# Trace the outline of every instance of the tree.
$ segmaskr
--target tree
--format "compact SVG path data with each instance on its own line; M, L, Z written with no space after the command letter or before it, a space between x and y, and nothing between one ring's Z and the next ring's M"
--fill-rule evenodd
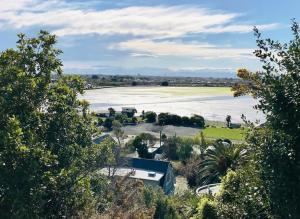
M126 114L117 114L114 119L117 120L122 124L126 123L128 120L128 118Z
M109 113L109 117L114 117L116 112L115 109L114 110L111 106L110 108L108 108Z
M198 213L191 218L193 219L216 219L220 218L217 215L217 208L216 203L211 197L207 197L205 196L201 198L198 204L197 212Z
M119 148L120 146L121 148L121 140L124 136L124 131L122 129L122 124L118 121L114 120L112 123L113 134L115 135L118 141Z
M256 107L266 115L266 122L262 128L253 128L248 139L249 144L255 149L255 157L261 169L261 178L266 189L271 205L272 214L281 218L297 218L300 214L300 176L300 113L299 109L300 103L300 67L299 63L300 57L300 47L299 24L293 21L291 30L294 38L288 43L282 43L269 39L262 39L261 34L256 27L254 30L258 47L255 53L262 63L263 67L261 71L257 72L251 72L245 69L238 70L238 75L243 81L243 83L238 84L233 88L235 96L249 94L260 101Z
M161 81L161 86L169 86L169 82L167 81L163 81L162 83Z
M213 146L209 146L206 151L204 156L204 160L201 162L200 166L201 182L204 184L208 184L218 182L220 182L221 177L226 175L227 171L230 169L235 170L239 165L247 160L247 150L240 146L235 146L231 144L226 143L221 140L217 140Z
M99 79L99 76L97 75L93 75L92 74L91 79L95 80Z
M147 123L152 123L156 122L157 114L155 112L149 111L145 113L144 116L146 120Z
M139 155L139 157L144 158L150 158L150 156L148 152L148 147L146 143L141 136L136 136L132 143L132 144L136 149Z
M182 125L182 121L180 116L172 114L170 115L169 116L169 124L175 125L178 126Z
M176 210L173 206L172 204L168 199L164 198L161 198L157 200L156 206L155 213L153 217L155 219L175 219L179 218L178 214L177 214Z
M100 117L98 117L97 121L98 119L97 124L97 126L99 126L103 125L104 122L102 118Z
M186 116L184 116L180 119L182 120L182 125L184 126L188 126L186 127L191 126L192 126L190 118Z
M250 219L254 218L263 219L272 219L274 218L271 213L269 200L268 200L265 187L263 185L259 175L260 173L259 167L253 162L248 162L243 167L238 169L235 171L230 170L222 179L222 185L219 193L216 198L217 206L217 211L220 218L226 218L230 219L241 218Z
M199 185L199 180L200 176L199 172L199 168L201 161L202 160L198 157L200 156L191 156L190 158L186 160L186 161L180 170L180 173L184 176L186 177L188 184L191 187L195 187L195 186Z
M160 113L158 116L158 124L162 126L170 124L169 123L169 114L167 113Z
M226 118L226 122L227 128L230 128L231 126L231 115L227 115Z
M179 159L180 160L184 162L189 158L191 157L193 149L193 140L188 138L184 138L180 140L180 144L179 147L178 147L176 152Z
M110 118L106 118L103 124L103 126L109 130L112 128L112 124L113 120Z
M79 77L63 77L61 68L62 64L58 57L61 51L55 48L56 37L42 30L36 38L27 38L24 34L20 34L16 49L8 49L0 54L0 174L0 215L4 218L39 218L74 217L81 215L88 218L95 209L96 194L92 189L91 182L95 171L106 163L109 156L109 149L104 145L93 145L92 136L97 133L88 109L88 103L78 100L78 95L83 93L84 83ZM54 73L57 80L50 80Z
M164 145L164 151L166 155L169 159L176 160L178 159L178 156L177 151L179 147L181 141L179 137L173 136L171 137L169 137L166 141Z
M203 117L199 115L194 115L189 119L191 120L191 124L196 127L200 128L204 128L205 126L205 122L204 117Z

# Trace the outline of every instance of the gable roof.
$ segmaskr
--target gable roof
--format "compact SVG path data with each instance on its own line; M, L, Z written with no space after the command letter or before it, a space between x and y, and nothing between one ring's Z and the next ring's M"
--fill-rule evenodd
M133 168L136 169L148 170L156 172L163 173L163 177L160 180L160 186L162 186L163 187L166 176L170 162L166 161L162 161L150 159L138 158L126 158L126 162L125 166L129 165L128 166Z
M170 162L166 161L155 160L151 159L135 158L125 158L124 166L130 167L138 169L151 170L149 171L160 172L166 174L169 166Z

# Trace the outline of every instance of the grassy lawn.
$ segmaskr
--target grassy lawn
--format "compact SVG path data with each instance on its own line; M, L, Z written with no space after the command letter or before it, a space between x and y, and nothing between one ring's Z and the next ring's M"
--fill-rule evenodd
M231 88L227 87L147 87L145 88L136 88L136 90L134 91L140 90L139 92L143 93L144 92L151 92L167 94L175 96L186 96L203 95L207 96L216 95L232 95L232 93Z
M220 127L208 127L203 130L205 137L210 138L215 138L213 139L222 138L226 138L232 140L244 140L246 131L248 130L244 129L241 129L243 128L237 129L231 129Z

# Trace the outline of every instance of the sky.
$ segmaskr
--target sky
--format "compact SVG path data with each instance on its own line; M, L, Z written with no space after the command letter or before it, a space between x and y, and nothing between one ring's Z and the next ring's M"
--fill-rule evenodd
M58 47L63 50L62 59L65 73L86 74L132 74L172 76L192 76L233 77L238 68L247 68L253 71L260 70L260 64L253 54L256 46L252 28L256 25L265 37L287 42L291 39L290 28L292 17L300 22L300 0L162 0L48 0L0 0L0 51L15 47L17 39L17 33L24 33L32 38L42 29L58 36Z

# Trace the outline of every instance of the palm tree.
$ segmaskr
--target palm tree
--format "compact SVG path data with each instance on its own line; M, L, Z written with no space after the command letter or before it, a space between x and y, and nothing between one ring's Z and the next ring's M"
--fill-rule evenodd
M217 140L214 145L207 148L205 152L204 159L200 165L200 182L205 185L206 184L220 182L222 176L226 175L226 172L230 169L235 170L241 163L246 161L248 156L247 150L239 146L234 146L231 142L219 140Z

